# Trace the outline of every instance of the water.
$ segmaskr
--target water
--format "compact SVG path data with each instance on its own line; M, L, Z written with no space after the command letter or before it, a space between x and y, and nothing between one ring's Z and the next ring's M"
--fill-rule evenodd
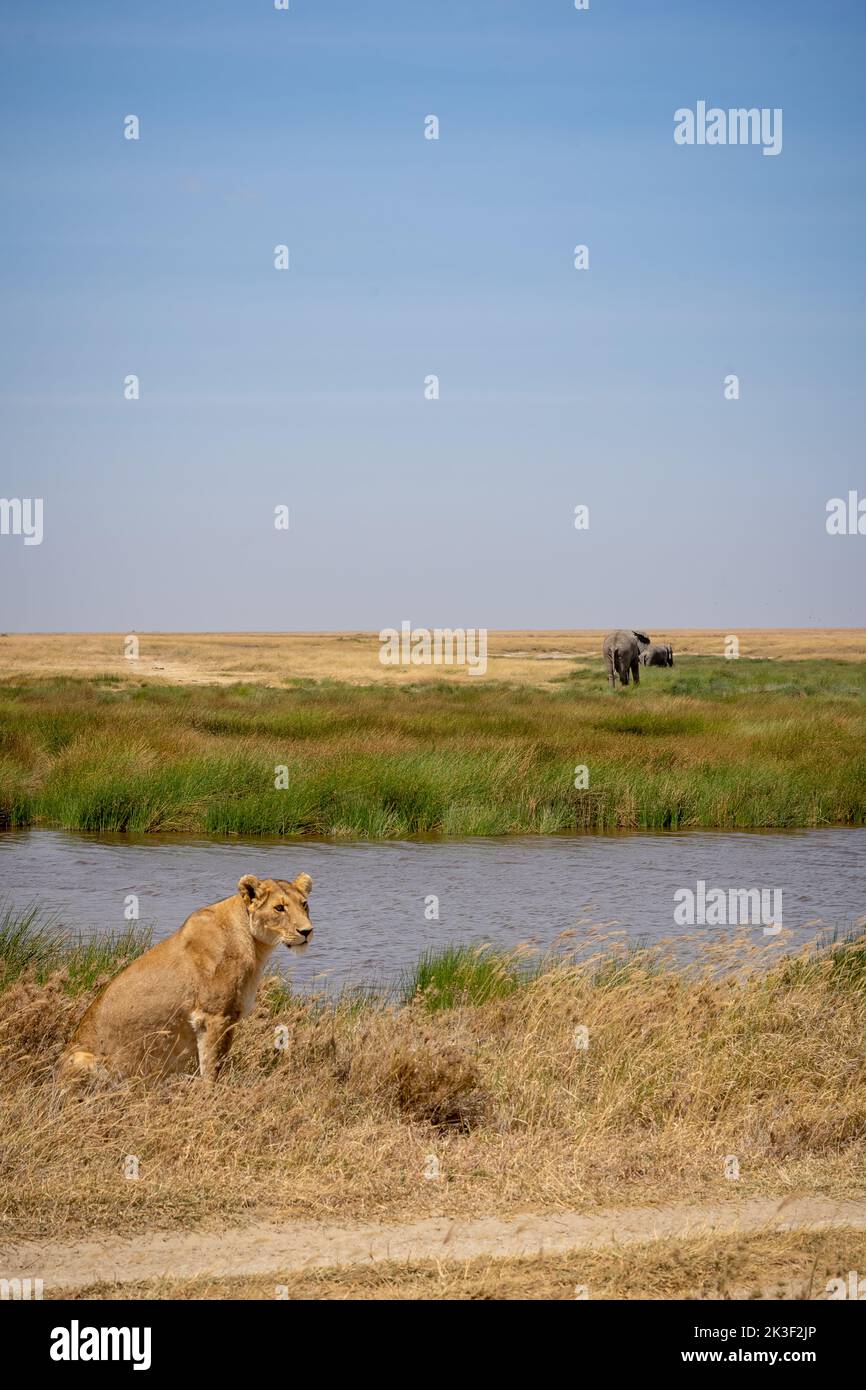
M795 949L824 928L849 929L866 914L866 827L783 832L631 833L414 842L220 841L172 836L89 835L40 830L0 832L0 898L20 908L35 899L73 931L123 930L125 896L138 895L140 920L153 925L155 938L172 933L193 910L232 893L242 873L289 878L304 870L312 875L311 913L316 931L307 950L275 953L274 965L285 969L299 990L393 981L424 949L449 943L487 941L508 949L526 941L544 950L568 930L568 944L580 945L595 924L610 924L636 940L719 935L710 928L676 927L673 916L675 890L704 880L708 886L782 888L784 926ZM439 920L425 917L431 895L438 898ZM761 925L749 928L757 944L767 944Z

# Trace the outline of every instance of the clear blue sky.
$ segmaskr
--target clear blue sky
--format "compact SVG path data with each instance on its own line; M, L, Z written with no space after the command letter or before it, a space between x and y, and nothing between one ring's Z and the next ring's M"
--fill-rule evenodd
M864 73L866 6L859 0L596 0L582 13L568 0L293 0L286 14L266 0L156 0L140 5L7 1L2 7L0 288L3 300L1 496L45 498L43 545L0 536L0 623L5 630L372 629L401 623L499 627L849 625L866 624L866 537L826 535L825 502L855 487L864 498ZM677 147L672 113L697 103L783 108L783 153L770 159L753 147ZM590 271L573 270L574 244L590 246ZM291 270L273 269L275 244L290 245ZM290 506L290 532L274 530L273 507ZM141 400L123 400L126 374L140 376ZM573 530L577 503L590 505L590 531ZM726 374L740 375L740 401L723 399ZM123 139L123 117L140 117L141 140ZM423 380L439 375L441 399L424 400ZM439 116L440 140L423 139L426 115Z

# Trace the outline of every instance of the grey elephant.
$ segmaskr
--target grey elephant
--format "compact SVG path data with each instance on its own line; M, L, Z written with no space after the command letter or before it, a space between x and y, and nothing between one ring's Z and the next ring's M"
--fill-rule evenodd
M617 675L622 685L628 685L630 673L635 684L639 684L640 655L643 650L651 645L651 638L646 634L633 630L619 630L606 636L603 643L603 657L607 666L609 685L615 687Z
M673 667L674 662L673 650L671 644L651 644L640 652L640 663L645 666Z

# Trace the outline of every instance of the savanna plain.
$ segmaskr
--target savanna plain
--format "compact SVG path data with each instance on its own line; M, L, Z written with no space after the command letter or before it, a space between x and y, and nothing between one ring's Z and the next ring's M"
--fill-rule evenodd
M866 1265L866 943L856 930L793 955L746 934L678 969L651 950L600 938L590 952L539 956L434 942L415 970L383 989L356 988L336 998L294 994L279 974L266 980L215 1087L182 1076L155 1085L129 1080L70 1097L56 1085L55 1062L89 1001L149 940L135 924L109 938L73 939L41 909L35 883L32 908L0 911L0 1266L48 1270L47 1296L209 1298L321 1298L573 1298L578 1285L595 1297L826 1297L827 1280ZM138 662L123 658L123 635L0 637L0 826L110 831L359 838L712 828L785 829L866 823L866 633L801 631L740 633L740 658L725 659L725 633L664 633L677 652L673 669L647 670L638 687L608 691L596 633L492 633L487 674L381 667L375 634L141 635ZM353 1231L375 1247L377 1230L388 1236L375 1259L351 1254ZM275 1253L265 1269L250 1254L257 1230ZM287 875L301 867L295 842L287 846ZM575 787L575 765L589 768L589 786ZM200 1261L216 1235L223 1256Z

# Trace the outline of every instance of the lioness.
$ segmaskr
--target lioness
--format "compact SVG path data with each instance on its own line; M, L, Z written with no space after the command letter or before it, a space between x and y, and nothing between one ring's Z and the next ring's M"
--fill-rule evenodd
M59 1064L62 1079L112 1075L161 1075L189 1070L197 1064L200 1076L209 1082L215 1080L229 1050L237 1022L251 1011L261 975L274 948L281 942L289 947L305 945L313 932L307 905L313 879L302 873L292 882L243 875L235 895L194 912L176 932L147 951L113 979L84 1015Z

